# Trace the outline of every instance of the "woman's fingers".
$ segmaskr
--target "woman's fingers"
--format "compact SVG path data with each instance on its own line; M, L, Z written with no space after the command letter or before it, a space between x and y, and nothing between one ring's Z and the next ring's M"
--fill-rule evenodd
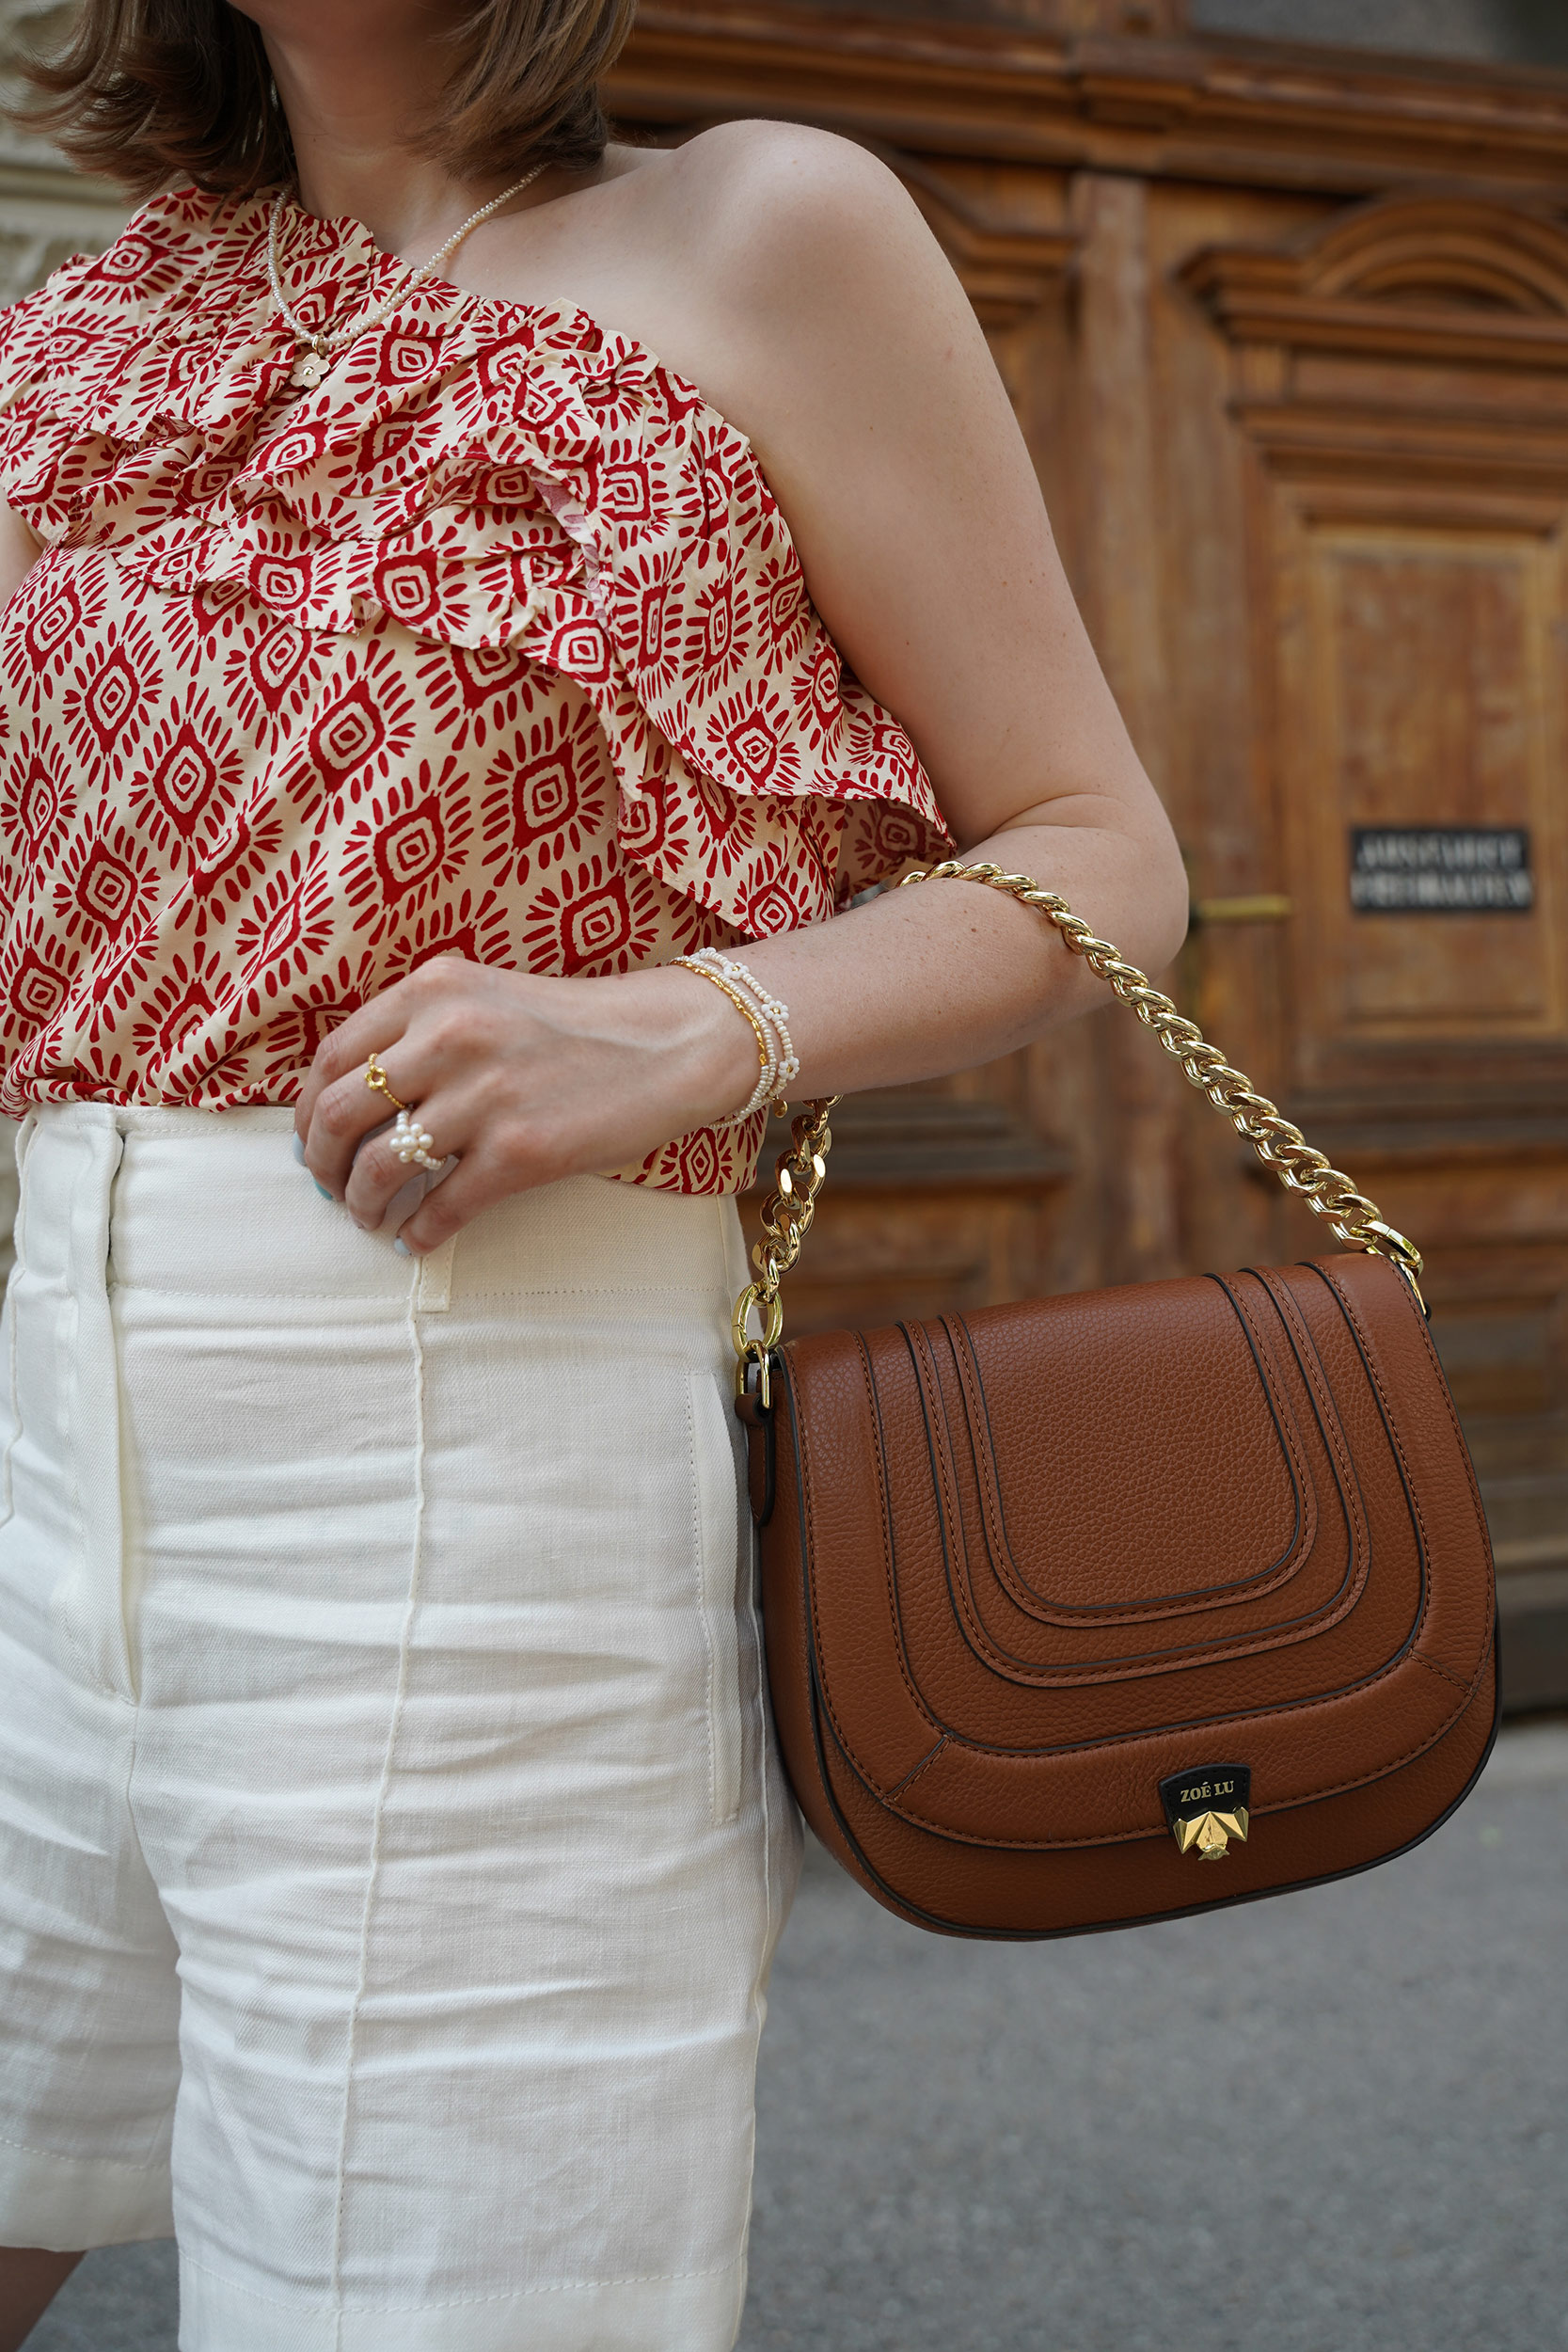
M690 1019L694 1003L681 976L640 975L590 982L525 976L452 958L436 960L353 1014L321 1045L303 1090L295 1122L308 1168L366 1231L399 1230L415 1254L433 1248L493 1201L575 1172L637 1161L668 1135L695 1123L707 1106L709 1029ZM404 1104L432 1161L459 1163L445 1182L416 1203L408 1189L415 1169L397 1153L392 1111ZM373 1056L390 1094L367 1084L367 1061ZM727 1101L734 1084L726 1067L710 1086Z
M389 1151L389 1135L397 1105L386 1093L369 1084L366 1065L362 1064L318 1092L303 1136L305 1163L316 1180L341 1199L346 1198L354 1173L360 1161L383 1173L402 1167ZM398 1101L412 1100L400 1095L389 1072L387 1080ZM374 1131L386 1126L388 1136L375 1136Z
M388 1124L384 1132L371 1134L354 1155L343 1186L344 1203L355 1221L367 1230L398 1229L418 1204L418 1192L403 1203L398 1197L432 1173L412 1161L405 1162L396 1153L396 1126ZM415 1123L433 1137L427 1155L437 1168L449 1158L457 1157L473 1141L472 1121L459 1123L450 1097L442 1113L433 1110L428 1120L421 1111Z
M393 1114L396 1105L366 1081L371 1057L381 1063L404 1042L411 1022L442 999L471 967L456 955L437 958L351 1014L324 1040L307 1073L296 1106L295 1128L312 1173L341 1196L356 1151L370 1129ZM387 1069L387 1083L400 1102L417 1104L420 1071L404 1055L401 1070Z
M456 1168L435 1187L399 1230L396 1238L410 1255L424 1256L467 1225L477 1215L520 1189L510 1162L480 1147L471 1154L460 1156Z

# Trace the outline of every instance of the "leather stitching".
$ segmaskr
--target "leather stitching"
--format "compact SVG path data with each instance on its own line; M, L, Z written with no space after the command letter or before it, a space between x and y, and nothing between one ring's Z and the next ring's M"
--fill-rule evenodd
M1354 1460L1323 1366L1291 1301L1282 1301L1266 1275L1250 1270L1266 1290L1295 1345L1298 1367L1315 1407L1320 1434L1331 1461L1350 1539L1351 1558L1344 1593L1334 1608L1318 1617L1313 1630L1323 1631L1338 1621L1363 1592L1370 1566L1370 1538ZM1231 1295L1261 1347L1264 1335L1238 1284Z
M975 1836L912 1811L899 1812L899 1818L952 1841L981 1849L1043 1851L1129 1843L1141 1836L1166 1835L1163 1819L1147 1826L1093 1838L1032 1841ZM1252 1819L1291 1812L1301 1806L1374 1785L1428 1753L1450 1733L1466 1708L1462 1706L1433 1731L1399 1757L1361 1775L1276 1804L1253 1805ZM1474 1699L1492 1652L1489 1642L1465 1703ZM1326 1697L1304 1703L1307 1707L1330 1703ZM1119 1746L1132 1744L1131 1739L1111 1743ZM1143 1739L1158 1735L1132 1735Z
M1053 1603L1036 1592L1018 1568L1001 1515L1000 1484L982 1379L974 1357L973 1343L960 1319L942 1318L965 1393L966 1417L986 1518L992 1568L1016 1606L1030 1618L1073 1631L1106 1626L1163 1623L1207 1610L1239 1606L1275 1591L1301 1568L1316 1542L1315 1504L1292 1410L1269 1355L1258 1345L1254 1351L1281 1443L1289 1457L1298 1518L1296 1535L1279 1563L1211 1595L1174 1597L1182 1605L1158 1604L1139 1608L1073 1611L1070 1603Z
M1489 1591L1495 1589L1495 1571L1489 1530L1472 1462L1426 1319L1408 1296L1405 1303L1416 1323L1418 1336L1427 1357L1465 1473L1488 1566ZM1333 1291L1358 1338L1375 1383L1408 1478L1408 1464L1397 1433L1397 1426L1368 1334L1350 1297L1325 1262L1312 1262L1313 1268ZM1425 1542L1425 1524L1420 1520L1422 1535ZM1409 1490L1415 1504L1414 1483ZM1404 1290L1403 1278L1396 1276Z
M1416 1483L1376 1355L1352 1299L1326 1263L1315 1262L1315 1268L1332 1290L1355 1333L1382 1404L1390 1438L1398 1453L1412 1512L1418 1523L1424 1558L1429 1562L1433 1556ZM1488 1568L1488 1593L1493 1593L1493 1568L1490 1541L1468 1454L1442 1371L1424 1319L1418 1314L1418 1327L1463 1462L1468 1473L1468 1483L1478 1515ZM1428 1575L1418 1622L1412 1641L1418 1652L1430 1608L1432 1581Z
M967 1554L962 1527L954 1510L942 1436L938 1428L933 1406L941 1406L940 1388L925 1327L917 1324L903 1327L921 1390L926 1393L928 1445L946 1535L952 1591L974 1647L986 1662L1006 1675L1009 1670L992 1658L990 1641L977 1618L969 1581Z
M875 1438L873 1454L878 1494L879 1517L889 1612L901 1677L912 1704L930 1727L946 1737L943 1726L923 1700L907 1658L893 1553L890 1489L886 1475L881 1423L874 1374L863 1336L857 1332L855 1337L866 1395L869 1420Z
M895 1787L887 1792L883 1802L891 1804L897 1799L939 1758L947 1744L948 1735L943 1734L928 1752Z
M1450 1684L1467 1697L1469 1693L1465 1684L1446 1667L1423 1652L1416 1650L1411 1653L1418 1662Z
M813 1645L816 1663L816 1681L838 1744L863 1785L880 1802L886 1802L880 1784L862 1759L850 1740L829 1686L818 1597L810 1439L798 1393L790 1383L790 1402L800 1464L801 1546L805 1556ZM944 1729L923 1703L911 1679L898 1634L896 1612L894 1620L895 1650L901 1677L919 1714L939 1735ZM890 1597L894 1590L892 1560L887 1550L887 1518L883 1516L883 1536ZM869 1398L874 1395L863 1344L856 1334ZM879 1489L886 1500L881 1479L880 1442L875 1448ZM873 1430L877 1429L877 1416L873 1413Z
M958 1613L974 1657L986 1669L1022 1689L1037 1691L1087 1689L1216 1665L1282 1648L1315 1636L1344 1614L1356 1597L1354 1589L1326 1621L1320 1612L1284 1631L1276 1628L1171 1648L1130 1660L1098 1661L1076 1666L1034 1665L1001 1649L980 1619L970 1584L960 1526L958 1545L949 1547ZM928 1392L936 1380L934 1361L923 1325L902 1326L925 1401L928 1440L944 1498L948 1489ZM975 1754L1013 1754L971 1740L954 1729L952 1738Z

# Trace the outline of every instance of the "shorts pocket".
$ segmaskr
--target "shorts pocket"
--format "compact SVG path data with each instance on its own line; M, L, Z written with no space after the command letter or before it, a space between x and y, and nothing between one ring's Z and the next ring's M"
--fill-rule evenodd
M740 1570L742 1554L739 1464L721 1380L711 1372L691 1372L689 1397L700 1611L706 1653L708 1740L711 1812L716 1825L735 1820L741 1803L743 1722L739 1675Z

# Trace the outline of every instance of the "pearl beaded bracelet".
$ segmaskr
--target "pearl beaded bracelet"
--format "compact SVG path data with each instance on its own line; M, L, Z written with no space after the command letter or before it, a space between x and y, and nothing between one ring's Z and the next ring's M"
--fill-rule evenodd
M788 1029L788 1008L764 989L746 966L710 947L673 960L673 966L695 972L719 989L750 1024L758 1041L760 1068L756 1086L744 1106L717 1123L725 1127L742 1124L772 1100L775 1111L781 1116L786 1107L783 1089L800 1073Z
M704 947L683 961L694 968L720 974L749 994L765 1022L776 1034L778 1048L778 1079L787 1085L800 1075L800 1067L788 1031L789 1008L764 989L748 967L713 947Z

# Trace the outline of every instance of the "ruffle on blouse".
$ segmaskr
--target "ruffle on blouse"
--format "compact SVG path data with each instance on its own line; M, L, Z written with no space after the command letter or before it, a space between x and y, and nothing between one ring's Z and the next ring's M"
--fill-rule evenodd
M47 544L110 548L137 585L216 603L243 593L299 630L358 633L387 615L420 637L472 649L512 647L578 684L596 710L619 784L622 853L753 938L822 917L855 891L949 846L933 794L908 736L847 673L811 604L788 531L746 437L641 347L576 310L488 303L434 280L414 289L387 324L350 345L317 392L282 397L295 349L266 288L266 204L221 205L186 191L153 199L106 255L73 262L4 320L0 470L5 495ZM367 309L390 283L390 268L357 224L315 221L291 213L285 286L311 325Z

